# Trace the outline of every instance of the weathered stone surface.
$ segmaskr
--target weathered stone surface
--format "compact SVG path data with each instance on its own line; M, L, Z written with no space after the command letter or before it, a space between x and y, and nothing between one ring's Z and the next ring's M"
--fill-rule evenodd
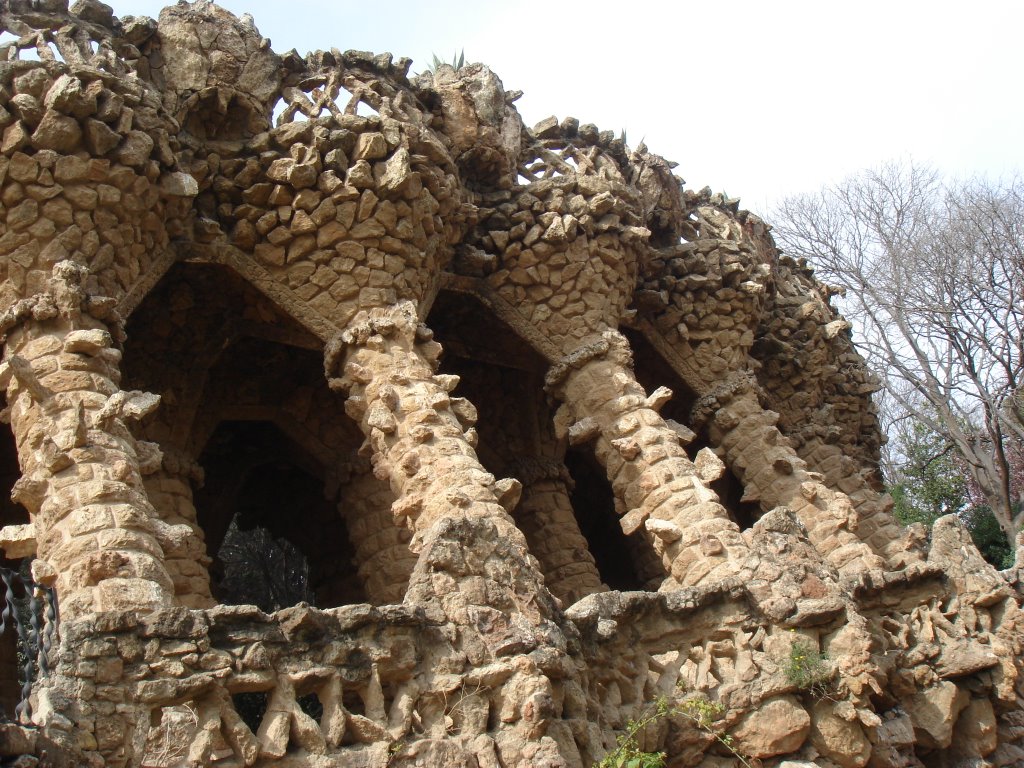
M31 137L31 143L37 149L43 149L70 152L76 148L82 135L82 130L79 124L74 118L62 114L54 109L48 109L45 113Z
M794 698L786 696L772 699L765 702L755 711L746 716L731 732L737 748L741 753L757 758L765 758L796 751L802 745L811 729L811 718L803 707Z
M858 719L849 720L842 718L836 713L837 709L831 701L820 701L815 703L811 713L811 742L821 755L845 768L861 768L866 765L871 755L871 745Z
M117 146L121 140L121 136L104 123L90 118L84 122L85 143L88 150L97 157L105 155Z
M165 194L181 197L193 197L198 194L199 190L198 184L192 176L188 174L179 172L166 175L161 178L160 185Z
M3 550L6 557L12 559L34 556L36 551L36 545L35 530L32 524L26 525L11 525L0 528L0 546Z
M127 132L115 153L117 160L125 165L137 168L141 167L149 158L155 145L153 139L146 132L135 130Z
M930 534L898 528L876 486L881 435L870 394L877 389L824 287L805 264L778 252L766 224L723 195L685 189L666 160L574 118L550 118L527 131L497 76L479 63L408 77L409 61L359 51L276 54L254 24L206 1L172 6L153 19L120 19L96 0L13 2L4 23L17 33L0 93L0 327L5 341L0 373L15 450L2 448L13 486L0 537L8 557L31 557L40 632L57 642L32 691L35 745L10 737L27 755L59 742L78 765L592 766L659 703L691 706L637 733L638 745L681 766L731 766L736 753L779 766L902 767L942 762L1013 764L1024 754L1019 573L991 569L956 518L938 520ZM61 633L47 634L49 586L58 595ZM33 59L38 39L61 52L52 62Z
M912 721L916 736L927 746L945 748L950 745L953 735L953 728L962 710L968 705L970 698L968 693L951 682L944 681L915 694L905 707Z

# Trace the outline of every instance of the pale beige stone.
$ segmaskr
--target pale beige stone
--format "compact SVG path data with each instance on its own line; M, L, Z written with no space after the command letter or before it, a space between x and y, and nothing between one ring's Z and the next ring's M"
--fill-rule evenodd
M861 768L866 765L871 753L871 745L859 722L840 717L838 713L841 708L830 701L817 701L811 711L811 742L821 755L831 760L844 768Z
M797 751L810 733L811 725L811 718L806 711L793 697L786 696L771 699L762 703L760 707L740 721L730 732L739 751L754 758L765 758Z
M767 224L721 194L684 189L666 160L570 117L526 129L498 77L483 65L441 66L410 79L408 61L354 50L277 55L255 24L206 2L172 5L155 20L123 17L99 1L13 3L7 23L27 46L54 45L64 61L15 57L0 97L1 327L5 341L0 377L19 470L11 495L32 523L0 529L9 556L32 556L39 632L55 643L32 688L34 730L3 735L66 765L441 765L591 768L633 722L685 697L702 702L700 719L677 712L637 733L638 746L684 766L724 767L739 759L802 765L901 767L947 760L1020 763L1020 574L987 565L955 517L904 533L876 485L881 434L870 394L877 390L824 286L804 264L778 252ZM277 538L295 539L310 573L302 599L333 607L220 605L218 541L242 507ZM269 482L283 464L309 479L258 492L225 472Z

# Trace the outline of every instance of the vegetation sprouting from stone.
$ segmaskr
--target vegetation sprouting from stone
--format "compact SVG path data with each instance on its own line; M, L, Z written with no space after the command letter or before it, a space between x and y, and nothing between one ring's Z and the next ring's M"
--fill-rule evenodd
M751 768L750 762L736 747L733 737L723 732L720 721L724 712L724 706L702 695L690 695L673 704L668 697L662 696L655 703L653 708L640 717L627 722L625 732L617 737L615 749L608 752L593 768L665 768L668 755L664 752L645 751L641 748L640 739L645 730L662 722L678 719L688 723L713 739L743 765Z
M806 639L797 639L791 644L788 657L784 666L784 673L787 681L801 691L807 693L816 698L830 697L835 687L835 671L829 661L828 655L815 647Z
M441 65L448 65L457 70L461 69L465 64L464 48L457 55L453 54L451 62L449 62L438 57L436 53L432 54L432 59L427 71L436 71Z

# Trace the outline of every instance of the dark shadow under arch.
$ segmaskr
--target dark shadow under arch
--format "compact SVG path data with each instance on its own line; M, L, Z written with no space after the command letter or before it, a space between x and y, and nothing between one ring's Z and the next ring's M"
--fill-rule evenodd
M15 439L9 426L0 424L0 526L28 524L31 520L28 511L10 498L14 484L21 476ZM17 636L13 627L9 626L0 636L0 719L14 720L16 707L21 697L21 688ZM27 574L28 558L11 559L0 551L0 567Z
M322 467L273 424L263 421L223 421L214 431L200 459L206 471L206 484L195 495L199 521L207 536L208 551L215 553L212 573L215 596L225 603L253 603L268 611L305 600L322 608L366 601L356 567L348 533L335 499L326 497Z
M623 532L615 508L613 491L603 468L589 450L573 450L566 452L565 463L575 483L570 500L581 532L586 539L602 581L612 590L631 591L645 590L658 574L652 573L650 557L656 557L648 542L639 533L629 537Z

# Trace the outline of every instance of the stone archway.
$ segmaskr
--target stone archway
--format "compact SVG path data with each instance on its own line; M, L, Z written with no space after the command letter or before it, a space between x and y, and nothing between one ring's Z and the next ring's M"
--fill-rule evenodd
M130 319L124 361L125 385L161 394L162 407L139 428L145 438L159 447L161 458L146 479L147 492L164 521L191 526L193 534L186 551L167 554L178 601L193 607L216 603L208 566L214 565L214 587L224 578L223 564L215 559L242 498L254 500L261 509L237 519L239 533L262 530L270 543L287 540L313 566L311 587L318 605L333 605L366 600L387 602L389 598L366 593L353 573L358 564L340 566L334 576L326 572L327 549L340 550L340 561L351 560L353 545L393 524L389 497L361 494L357 505L347 489L367 469L356 453L364 438L344 410L344 400L330 390L324 376L320 340L233 271L214 264L176 264L145 299ZM273 480L293 490L297 506L309 511L309 517L285 515L285 521L276 521L266 508L276 490L266 482ZM359 515L374 515L374 531L356 522ZM383 509L365 507L371 498ZM294 526L295 534L280 528ZM297 599L315 600L312 594ZM279 506L287 499L278 494Z
M324 467L272 423L265 421L224 421L218 425L199 458L205 469L205 485L196 495L197 518L206 535L213 562L211 566L214 596L224 604L255 604L268 612L304 601L323 608L366 601L365 590L360 582L346 524L338 512L337 501L326 493Z

